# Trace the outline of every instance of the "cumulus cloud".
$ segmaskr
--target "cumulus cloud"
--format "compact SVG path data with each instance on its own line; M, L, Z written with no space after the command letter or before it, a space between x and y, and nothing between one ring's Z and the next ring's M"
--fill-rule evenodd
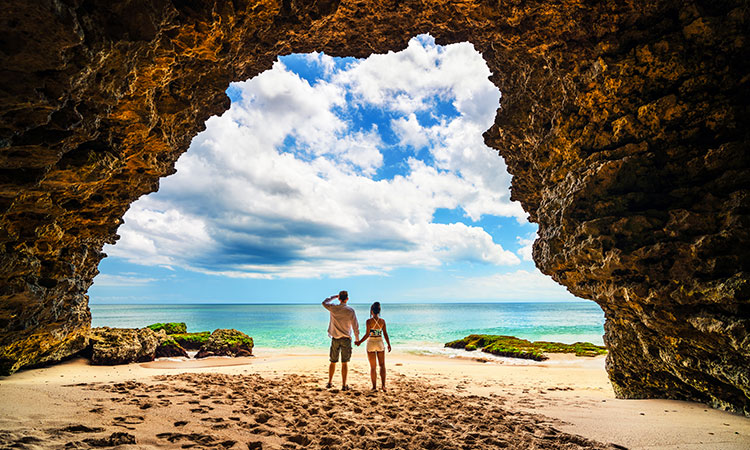
M279 62L255 79L233 84L232 90L239 98L222 117L212 117L176 165L177 173L162 181L160 191L136 201L126 215L119 243L106 251L135 263L176 267L226 276L268 278L385 274L398 267L437 267L460 260L499 266L519 264L520 259L479 226L471 224L486 215L512 217L522 221L525 215L519 205L509 201L509 178L503 160L483 144L481 133L491 125L500 95L487 79L489 72L480 55L468 43L438 47L427 36L412 40L406 50L337 66L334 59L320 53L303 56L324 69L327 76L311 84ZM357 125L354 117L369 108L379 108L394 117L381 123L401 140L396 146L384 142L379 124ZM463 209L468 223L433 223L436 209ZM384 177L385 155L405 148L416 150L402 155L402 171ZM431 112L434 106L448 101L456 109L450 115ZM424 148L427 158L417 155Z
M317 52L311 52L313 53L304 54L303 57L309 64L313 64L318 66L322 68L324 75L328 76L332 74L336 66L334 58L330 56L323 53Z
M520 270L512 272L479 277L471 277L463 278L449 284L417 289L404 293L404 297L430 298L434 300L453 300L458 299L472 301L494 300L517 301L575 301L580 300L568 292L565 288L535 269L534 271Z
M531 233L524 237L519 236L516 238L518 243L520 246L516 253L520 256L523 261L533 262L533 244L536 238L536 233Z

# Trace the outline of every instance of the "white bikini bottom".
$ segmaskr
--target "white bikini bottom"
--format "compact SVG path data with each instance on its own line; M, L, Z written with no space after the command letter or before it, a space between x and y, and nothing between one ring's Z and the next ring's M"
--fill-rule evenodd
M367 341L367 352L384 352L385 350L384 342L382 337L370 337Z

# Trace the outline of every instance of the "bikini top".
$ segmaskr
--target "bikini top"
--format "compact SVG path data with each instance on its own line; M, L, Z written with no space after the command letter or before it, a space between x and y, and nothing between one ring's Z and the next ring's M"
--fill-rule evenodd
M382 326L379 319L376 319L376 323L378 326L378 328L371 328L370 331L370 337L374 338L378 337L382 337Z

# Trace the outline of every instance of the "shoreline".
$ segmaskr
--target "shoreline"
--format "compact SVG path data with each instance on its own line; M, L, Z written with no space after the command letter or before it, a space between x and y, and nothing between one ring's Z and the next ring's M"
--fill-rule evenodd
M382 395L407 395L411 384L426 390L468 401L475 396L509 411L536 417L537 424L606 444L610 443L629 448L709 448L742 449L750 447L750 419L695 403L669 400L616 400L604 370L604 357L579 357L563 354L551 354L549 360L541 362L504 358L500 361L478 362L474 356L465 358L436 355L425 356L396 351L386 356L389 378L397 392ZM267 383L302 375L315 390L322 387L327 379L327 352L308 349L254 348L255 357L237 358L214 357L201 360L173 361L162 358L157 361L116 366L91 366L85 359L77 358L52 366L21 371L9 377L0 378L0 397L5 399L0 407L0 431L8 436L20 436L27 429L40 429L53 424L60 425L60 417L85 416L91 405L82 404L83 399L91 399L93 386L126 383L159 383L158 378L204 376L219 378L225 376L261 376ZM356 395L369 392L369 367L363 350L355 351L349 366L349 384ZM335 394L313 390L295 391L293 387L287 387L294 396L318 396ZM126 416L127 405L108 405ZM150 420L153 409L144 409L140 415ZM175 414L190 416L189 409L175 409ZM151 431L141 429L140 443ZM333 382L336 387L341 383L338 370ZM50 405L41 412L39 405Z

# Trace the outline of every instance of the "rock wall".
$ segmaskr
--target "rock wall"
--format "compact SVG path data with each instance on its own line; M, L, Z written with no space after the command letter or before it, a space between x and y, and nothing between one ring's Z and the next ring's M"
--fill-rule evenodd
M750 414L750 338L749 233L748 106L750 102L748 50L750 11L747 1L542 1L294 0L226 1L174 0L77 0L37 1L7 0L0 5L0 369L7 374L25 366L56 360L83 348L90 321L86 292L97 272L103 244L117 240L116 230L131 201L158 188L159 178L174 173L174 163L209 117L229 108L225 90L230 81L247 79L269 68L278 55L321 50L331 55L361 57L403 48L412 36L429 31L440 44L470 40L483 55L503 96L494 125L484 138L505 157L513 177L512 194L540 226L533 256L539 268L579 296L596 301L605 310L609 373L618 395L629 398L656 397L694 399Z

